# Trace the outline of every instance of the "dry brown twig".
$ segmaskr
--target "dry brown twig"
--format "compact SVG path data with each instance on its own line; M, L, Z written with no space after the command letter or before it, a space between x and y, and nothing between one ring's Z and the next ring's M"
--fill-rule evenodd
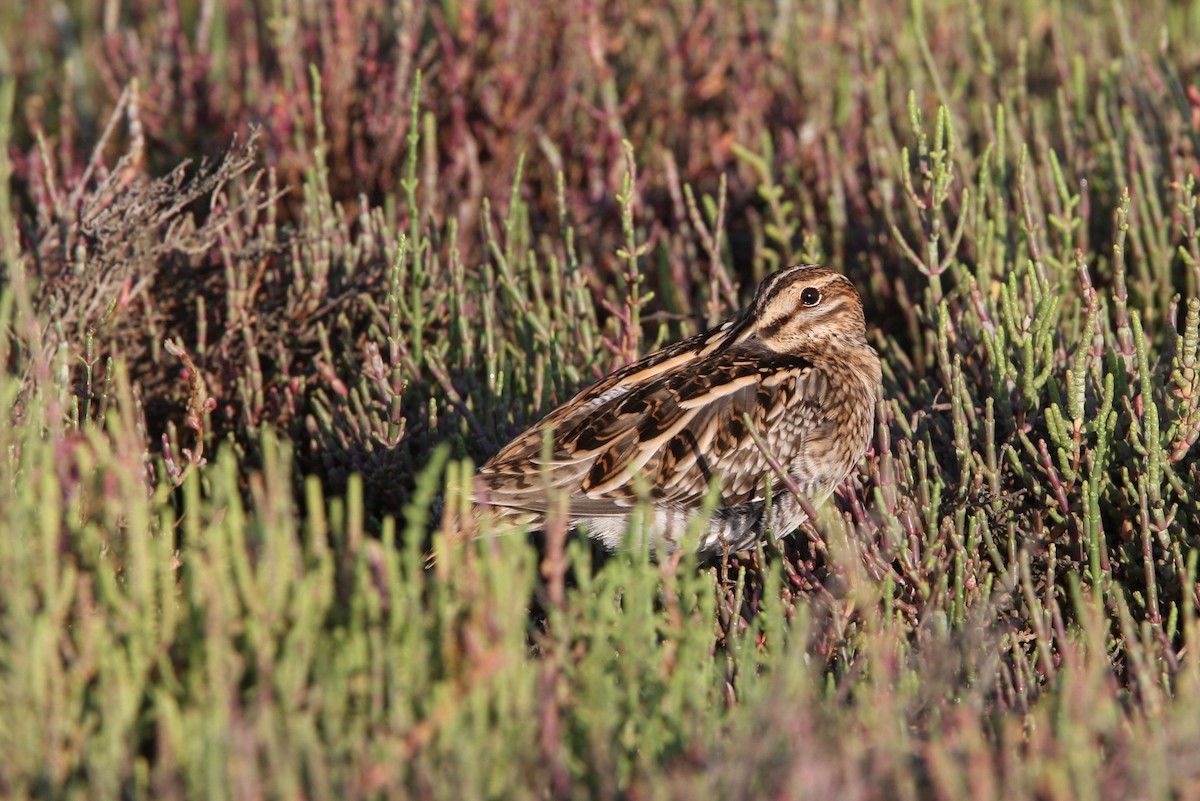
M179 487L193 468L201 467L207 463L204 455L205 417L217 408L217 400L210 396L205 382L200 372L184 347L169 339L164 341L164 347L169 353L182 361L187 375L189 385L188 396L188 412L185 422L186 426L196 432L194 449L180 448L187 461L187 466L181 470L174 464L169 445L169 437L165 432L162 436L164 456L174 485Z

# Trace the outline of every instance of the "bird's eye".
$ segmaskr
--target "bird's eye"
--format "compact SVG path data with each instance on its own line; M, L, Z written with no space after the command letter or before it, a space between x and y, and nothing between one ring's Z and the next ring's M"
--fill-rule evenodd
M800 297L802 304L809 307L817 305L821 299L821 294L817 289L810 287L803 290Z

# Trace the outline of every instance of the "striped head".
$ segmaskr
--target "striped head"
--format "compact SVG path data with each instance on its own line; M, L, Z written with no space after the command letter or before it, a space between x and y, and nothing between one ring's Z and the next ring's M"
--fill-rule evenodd
M773 350L785 352L816 344L840 341L865 345L866 330L862 301L856 289L849 279L829 269L815 265L798 265L783 268L764 279L757 292L751 308L755 333L758 339Z

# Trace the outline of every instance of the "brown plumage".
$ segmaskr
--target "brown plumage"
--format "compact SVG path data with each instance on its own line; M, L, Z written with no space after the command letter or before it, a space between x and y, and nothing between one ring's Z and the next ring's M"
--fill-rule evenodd
M843 482L869 445L881 372L878 356L867 343L861 299L848 279L821 266L803 265L783 268L763 280L750 307L717 327L677 343L618 370L582 392L514 439L481 468L478 501L503 515L540 523L556 492L566 496L571 526L579 526L611 548L624 538L634 504L643 497L653 510L648 531L656 544L674 550L714 480L720 491L716 510L701 534L700 551L748 548L769 529L780 537L793 531L807 516L752 437L751 428L805 496L818 503ZM551 459L542 460L543 437L551 430ZM768 480L772 485L770 509L766 504Z

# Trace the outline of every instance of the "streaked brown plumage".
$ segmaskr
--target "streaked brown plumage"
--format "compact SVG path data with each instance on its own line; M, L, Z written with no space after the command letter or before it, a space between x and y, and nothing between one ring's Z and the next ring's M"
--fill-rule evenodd
M714 479L721 491L717 507L699 542L700 551L749 548L767 529L782 537L807 518L747 429L746 416L769 452L813 502L820 502L841 484L865 452L870 439L881 372L878 356L867 343L861 299L849 279L820 266L802 265L782 269L763 280L750 307L717 327L652 354L613 373L571 399L508 444L481 468L479 501L499 513L540 523L555 490L567 496L570 520L609 547L616 547L625 535L634 503L643 496L654 508L649 530L656 544L674 550ZM545 430L552 430L551 460L541 460ZM766 503L768 480L773 487L769 512Z

